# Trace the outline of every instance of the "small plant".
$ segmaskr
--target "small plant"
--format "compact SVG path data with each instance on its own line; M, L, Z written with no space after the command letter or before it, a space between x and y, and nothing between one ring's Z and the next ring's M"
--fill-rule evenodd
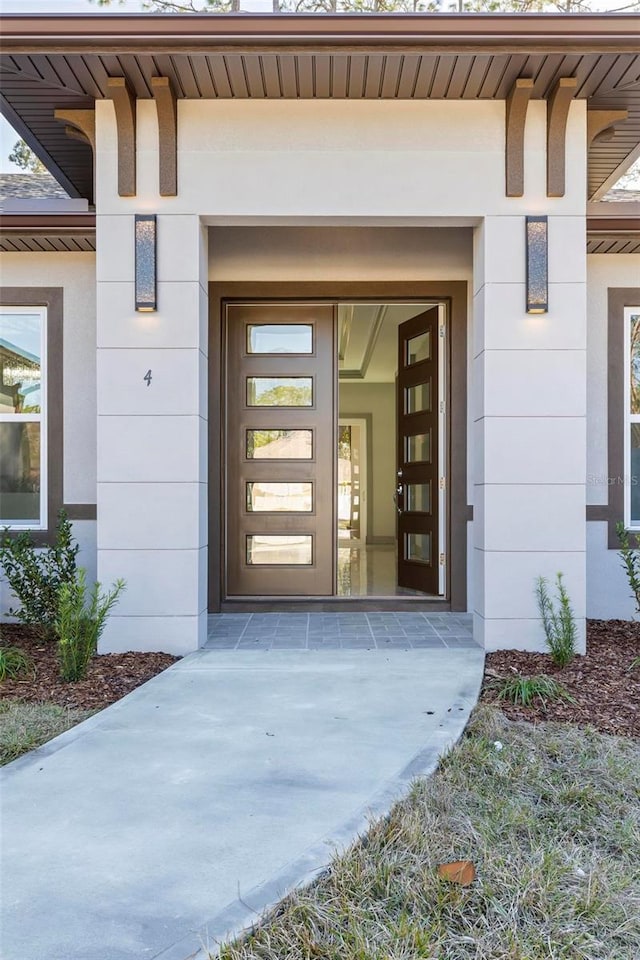
M639 669L640 667L640 657L636 657L632 662L629 669L632 671L632 670Z
M11 537L6 527L0 538L0 562L9 586L20 603L19 610L9 609L8 613L25 624L38 627L46 634L51 634L58 614L58 602L61 586L74 580L77 568L76 559L79 548L72 535L72 526L65 512L61 510L58 516L55 542L51 547L37 548L34 544L30 533L26 532Z
M529 677L515 676L500 681L496 681L494 685L497 690L497 699L501 701L508 701L516 705L530 706L536 698L545 704L549 700L565 699L569 702L575 702L568 692L563 686L553 679L544 675L538 675Z
M117 580L109 592L102 594L100 583L95 583L90 593L87 588L85 571L81 568L73 582L62 584L58 602L58 616L55 626L57 637L60 674L63 681L76 681L85 678L90 660L96 652L99 639L104 629L108 615L117 602L119 596L125 588L124 580Z
M33 664L29 657L21 648L14 646L0 646L0 683L8 678L15 679L33 670Z
M623 569L625 570L627 578L636 606L637 613L640 613L640 551L632 549L629 538L629 535L623 523L619 522L616 525L616 530L620 546L620 551Z
M558 573L556 579L558 605L557 609L549 594L548 587L548 581L543 577L538 577L536 584L536 595L545 633L547 645L550 651L553 662L558 666L563 667L570 663L574 658L576 651L577 630L573 613L568 595L564 585L562 573Z

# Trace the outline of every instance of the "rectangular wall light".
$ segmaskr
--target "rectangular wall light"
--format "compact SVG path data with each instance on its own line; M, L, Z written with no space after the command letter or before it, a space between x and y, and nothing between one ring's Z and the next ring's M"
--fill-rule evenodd
M156 277L156 215L135 215L135 310L143 312L151 312L157 310Z
M526 216L526 311L531 314L537 314L546 313L548 309L548 218L544 216Z

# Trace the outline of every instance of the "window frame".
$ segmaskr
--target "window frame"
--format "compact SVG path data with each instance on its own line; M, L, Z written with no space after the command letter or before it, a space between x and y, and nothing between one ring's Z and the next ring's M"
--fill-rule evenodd
M42 381L42 407L45 414L35 415L6 415L1 418L18 422L41 417L41 521L39 526L11 525L7 528L10 538L29 531L35 544L39 546L51 545L55 540L55 531L58 514L63 504L63 289L59 287L4 287L0 288L0 306L3 310L27 313L42 310L45 320L43 332L41 369Z
M629 532L640 533L640 518L632 521L631 512L631 494L633 483L633 478L631 462L631 428L633 424L640 424L640 413L635 414L631 412L631 320L632 316L640 317L640 297L638 306L625 305L623 309L624 347L624 363L625 367L624 384L624 438L623 442L624 454L624 470L623 474L624 484L624 525Z
M0 513L0 526L4 527L8 525L17 532L27 530L38 532L48 529L48 504L47 500L48 480L48 463L47 458L48 442L47 427L48 405L47 389L48 367L47 333L48 329L47 308L43 306L15 305L11 306L2 304L0 308L0 315L25 316L40 316L40 413L0 413L0 423L38 423L40 427L40 447L39 480L40 484L39 509L39 524L25 522L7 523Z

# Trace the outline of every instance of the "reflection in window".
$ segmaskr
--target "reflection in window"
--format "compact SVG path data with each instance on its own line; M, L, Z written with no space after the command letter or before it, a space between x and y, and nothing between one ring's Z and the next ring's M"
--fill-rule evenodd
M640 307L628 307L624 310L626 345L626 377L625 388L626 394L625 417L625 524L636 529L640 529Z
M41 463L40 422L21 422L17 420L13 422L0 421L0 515L3 524L24 525L38 525L40 519Z
M405 389L405 413L408 414L431 411L431 382L426 383L422 383L409 387Z
M407 533L405 536L405 560L428 564L431 562L431 535L428 533Z
M249 535L246 539L246 560L248 565L312 565L312 545L313 537L309 535L292 534L288 535L264 535Z
M428 513L431 509L431 486L429 482L422 484L407 484L405 488L405 510L408 512L423 512Z
M429 433L406 436L405 463L424 462L431 462L431 453L430 432Z
M12 307L0 309L0 524L15 527L41 527L46 524L42 478L45 434L44 419L44 398L42 362L45 330L45 309Z
M35 314L0 312L0 414L7 413L19 414L40 413L41 405L41 315Z
M313 381L311 377L248 377L246 391L248 406L255 406L304 407L311 406L313 402Z
M312 459L312 430L294 430L279 429L265 430L251 429L246 431L246 459L270 459L275 460Z
M313 325L295 324L261 324L255 325L249 324L247 328L247 354L311 354L313 350Z
M427 331L407 340L406 346L407 350L406 355L406 364L410 365L430 359L431 355L431 336L429 331Z
M309 482L288 482L255 481L246 483L247 512L303 512L310 513L312 509L312 492L313 484Z

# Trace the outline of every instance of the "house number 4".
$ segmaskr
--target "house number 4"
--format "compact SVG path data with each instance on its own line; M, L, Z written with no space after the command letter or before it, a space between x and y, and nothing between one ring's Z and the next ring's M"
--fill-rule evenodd
M149 369L143 378L146 382L148 387L149 386L150 386L152 378L152 373L151 369Z

